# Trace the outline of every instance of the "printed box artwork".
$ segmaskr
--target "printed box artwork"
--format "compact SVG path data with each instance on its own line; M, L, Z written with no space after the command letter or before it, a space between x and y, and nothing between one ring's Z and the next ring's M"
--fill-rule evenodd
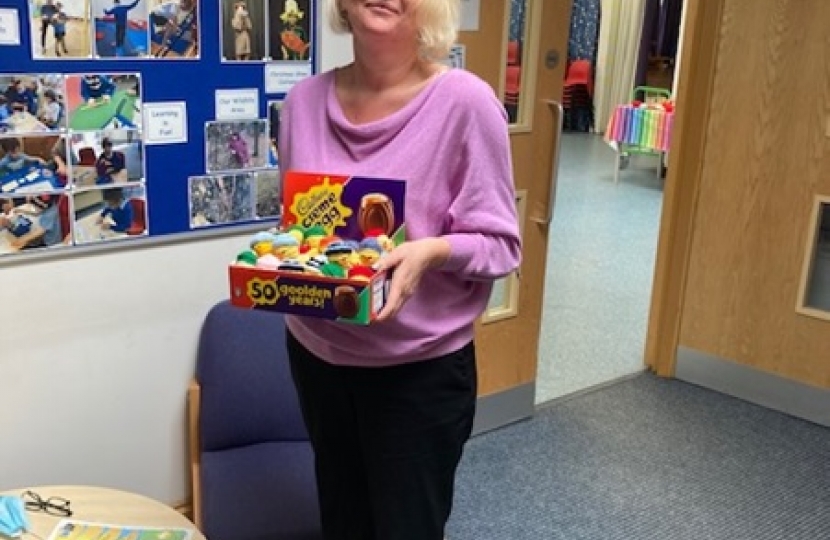
M388 282L386 274L373 271L373 265L387 252L405 240L404 208L405 181L391 179L289 171L283 178L283 214L280 228L260 232L252 237L248 246L229 267L232 304L240 307L261 309L368 325L384 305Z

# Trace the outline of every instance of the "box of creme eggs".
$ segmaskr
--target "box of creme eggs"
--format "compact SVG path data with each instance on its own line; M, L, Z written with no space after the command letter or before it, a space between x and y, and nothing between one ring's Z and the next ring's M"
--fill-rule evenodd
M375 263L386 253L405 240L404 206L405 181L373 177L287 171L282 178L283 221L279 227L255 234L229 267L231 303L238 307L269 310L293 315L308 316L366 325L374 319L384 305L388 289L388 275L374 270Z

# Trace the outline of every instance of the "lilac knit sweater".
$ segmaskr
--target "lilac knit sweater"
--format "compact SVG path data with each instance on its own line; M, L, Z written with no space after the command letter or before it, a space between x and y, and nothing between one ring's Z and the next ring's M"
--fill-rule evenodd
M504 109L489 86L471 73L461 70L451 70L437 77L406 106L381 120L355 126L346 119L335 94L333 70L304 80L291 90L282 109L280 129L280 166L284 170L376 176L406 180L405 216L408 240L442 235L451 245L451 256L441 268L426 272L417 290L393 320L365 327L313 318L288 317L287 324L294 336L317 356L333 364L363 366L385 366L429 359L452 352L472 340L474 323L486 306L494 279L510 273L520 263L521 249L515 206L508 133Z

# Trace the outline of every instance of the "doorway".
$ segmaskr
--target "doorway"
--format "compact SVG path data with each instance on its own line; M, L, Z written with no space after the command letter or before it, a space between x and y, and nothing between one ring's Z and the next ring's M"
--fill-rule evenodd
M645 369L644 356L664 186L661 163L658 157L632 155L618 182L614 182L617 155L603 137L609 114L583 114L576 99L573 115L566 114L566 131L563 135L554 214L549 240L536 392L537 405L600 386L640 373ZM640 0L639 33L631 34L630 21L607 21L615 26L614 39L623 39L623 29L630 32L627 65L610 71L610 76L626 69L630 72L631 90L637 85L672 89L681 23L678 3L668 0ZM568 52L569 65L578 60L588 60L593 71L602 52L599 39L610 39L608 30L601 31L602 17L629 16L611 2L596 0L573 0ZM678 28L671 27L671 18L676 18Z

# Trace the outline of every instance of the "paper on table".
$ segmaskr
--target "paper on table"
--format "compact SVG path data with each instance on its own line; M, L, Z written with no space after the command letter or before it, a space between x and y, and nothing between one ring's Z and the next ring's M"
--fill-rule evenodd
M47 540L99 540L103 537L124 540L190 540L193 534L193 529L170 527L172 528L120 525L65 519L60 521Z

